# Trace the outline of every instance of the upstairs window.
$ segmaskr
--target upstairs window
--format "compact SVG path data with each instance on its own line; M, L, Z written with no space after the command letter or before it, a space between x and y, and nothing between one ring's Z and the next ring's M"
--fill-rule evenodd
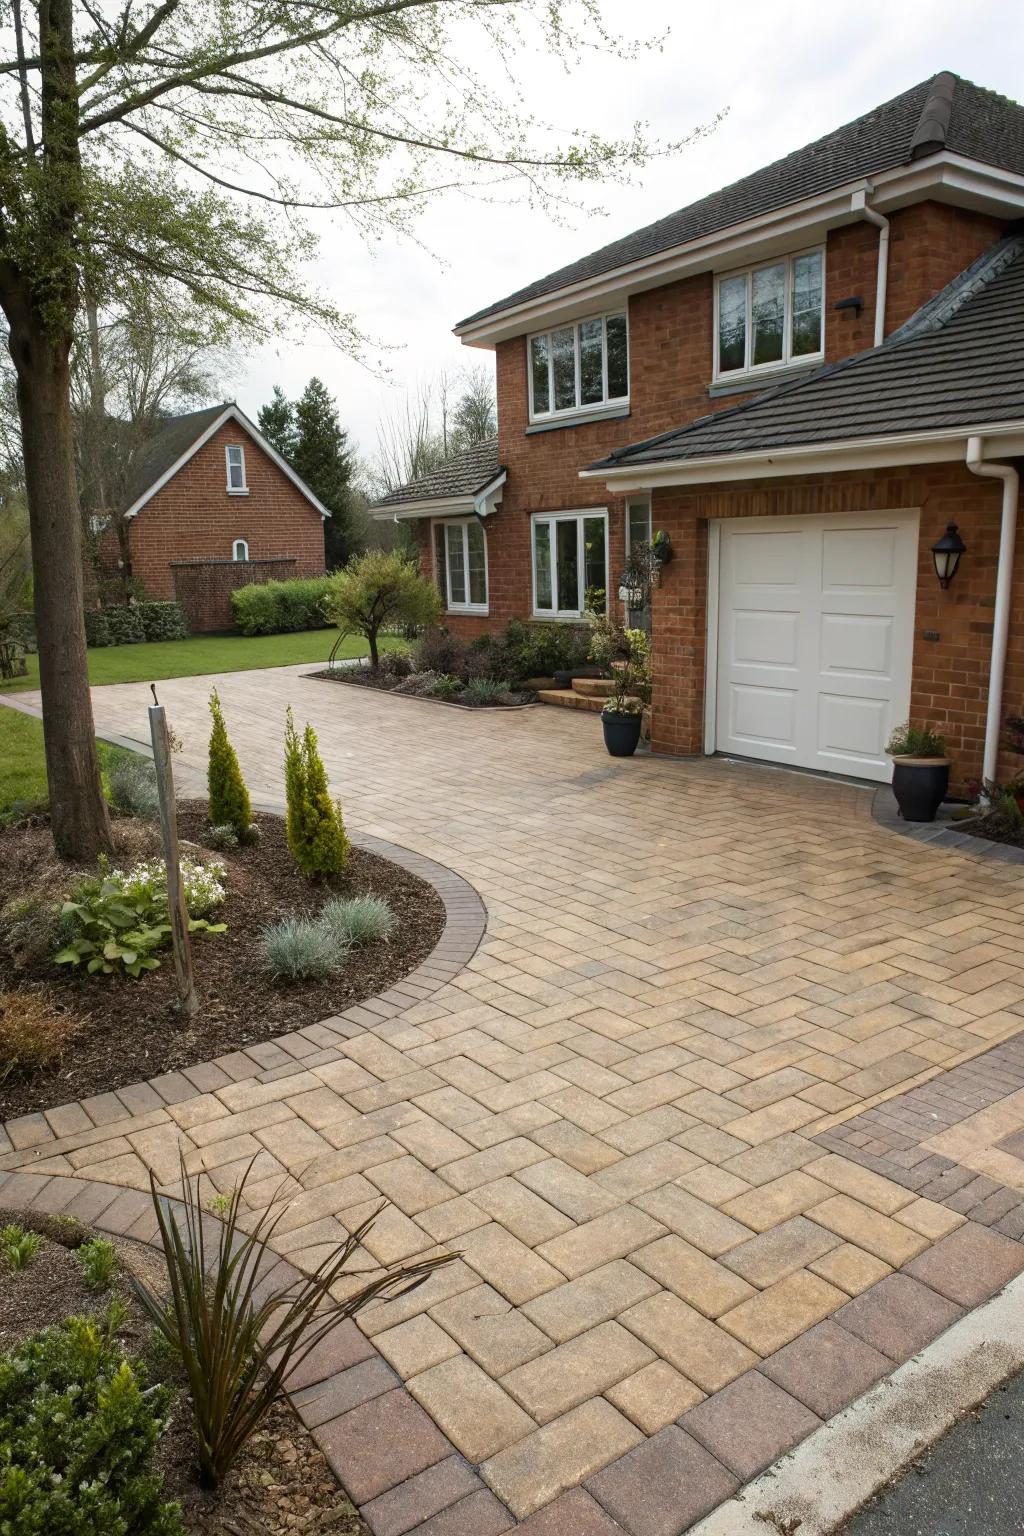
M818 249L789 256L742 272L728 274L716 279L715 379L822 359L824 351L824 250Z
M618 313L586 319L530 337L528 341L530 409L531 420L541 420L565 414L599 408L603 405L628 401L628 330L626 313Z
M230 494L243 494L247 492L245 468L244 447L240 445L229 445L225 448L227 472L227 489Z

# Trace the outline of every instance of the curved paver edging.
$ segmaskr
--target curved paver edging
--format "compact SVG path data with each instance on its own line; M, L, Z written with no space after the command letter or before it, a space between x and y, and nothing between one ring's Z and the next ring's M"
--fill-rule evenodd
M513 1529L534 1536L616 1536L624 1529L643 1536L685 1532L1017 1276L1024 1267L1021 1246L968 1220L895 1272L866 1289L808 1332L783 1345L649 1438L637 1431L634 1447L587 1477L584 1424L580 1424L581 1485L550 1485L550 1497L518 1520L409 1393L404 1383L352 1320L340 1325L311 1351L289 1378L288 1393L292 1405L375 1536L402 1536L416 1528L441 1536L496 1536ZM0 1174L0 1206L37 1213L70 1216L110 1234L158 1246L158 1225L150 1194L87 1179L17 1172ZM258 1286L284 1287L299 1278L299 1271L278 1253ZM576 1409L549 1426L565 1435Z
M882 785L877 789L872 799L872 814L875 821L888 830L918 842L998 862L1015 865L1024 865L1024 848L1017 848L956 830L956 824L940 810L938 819L931 823L906 823L900 816L891 786Z
M349 679L332 677L329 673L321 672L299 674L305 680L319 680L345 683L347 686L361 688L381 695L431 704L438 704L472 714L512 712L533 708L541 703L537 698L511 705L467 705L452 699L446 699L434 696L402 693L395 689L374 688L372 685L352 683Z
M487 913L483 901L470 883L441 863L372 835L351 831L349 840L356 846L387 859L430 884L445 907L445 925L436 946L424 960L392 987L321 1021L214 1059L74 1102L0 1122L0 1170L8 1166L16 1153L48 1157L59 1151L60 1139L94 1127L109 1136L112 1123L202 1095L228 1082L254 1077L262 1083L334 1057L337 1041L365 1029L372 1029L434 994L464 968L475 953L486 929ZM285 811L280 802L259 802L256 808L280 815Z

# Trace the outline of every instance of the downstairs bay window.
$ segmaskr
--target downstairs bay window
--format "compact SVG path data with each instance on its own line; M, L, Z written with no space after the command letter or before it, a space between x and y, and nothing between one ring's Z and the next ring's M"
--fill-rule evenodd
M535 617L578 619L587 611L607 613L607 514L603 508L583 511L533 515L532 524L533 608Z
M482 523L475 517L435 524L435 567L438 586L448 612L487 613L488 602L486 537Z

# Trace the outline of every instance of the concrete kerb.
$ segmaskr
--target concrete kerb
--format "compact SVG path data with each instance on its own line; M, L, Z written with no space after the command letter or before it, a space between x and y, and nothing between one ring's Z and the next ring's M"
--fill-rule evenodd
M1018 1277L988 1301L967 1314L906 1363L814 1433L800 1445L692 1529L689 1536L765 1536L766 1531L799 1531L801 1536L830 1536L873 1495L962 1417L982 1402L1002 1383L1024 1367L1024 1276Z

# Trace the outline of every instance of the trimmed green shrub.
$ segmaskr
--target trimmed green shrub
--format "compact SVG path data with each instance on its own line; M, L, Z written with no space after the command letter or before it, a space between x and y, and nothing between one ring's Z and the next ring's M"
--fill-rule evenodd
M78 1260L82 1268L84 1283L89 1290L100 1291L108 1288L116 1266L116 1249L112 1243L102 1238L93 1238L81 1244L76 1251Z
M11 1269L17 1271L26 1269L32 1261L38 1251L41 1239L35 1231L27 1231L18 1224L10 1224L0 1230L0 1260Z
M349 944L356 946L386 938L394 927L395 917L388 903L380 897L360 897L334 900L324 905L319 915L319 920L322 925Z
M379 638L386 630L417 631L436 623L441 610L440 598L436 588L398 551L369 550L352 558L343 570L332 575L330 595L325 607L343 635L360 634L367 640L371 665L375 670L380 663Z
M110 639L110 644L117 645L143 643L147 638L138 606L113 605L103 610Z
M263 939L268 966L274 978L281 981L319 980L335 973L342 965L351 945L345 936L321 921L292 917L288 917L264 928Z
M0 1358L0 1529L15 1536L42 1536L47 1533L76 1536L176 1536L182 1531L177 1505L163 1498L162 1479L150 1469L171 1397L164 1386L147 1387L143 1365L126 1357L105 1326L87 1318L74 1317L21 1343Z
M140 619L146 641L169 641L187 638L188 632L185 616L180 603L172 601L146 602L138 604L135 610Z
M228 737L218 693L215 687L210 695L209 706L213 722L209 746L208 767L208 812L210 823L217 827L232 826L240 842L246 839L252 818L250 798L243 778L236 753Z
M109 646L113 643L109 626L107 620L107 611L100 609L91 609L85 611L85 628L87 645L91 648L99 648Z
M290 850L303 874L309 879L335 876L344 869L349 854L349 844L344 828L340 807L331 801L325 768L319 753L316 732L308 723L300 740L295 728L290 706L286 716L285 765L287 808L287 835Z
M151 761L140 756L126 753L113 761L104 774L110 804L124 815L149 819L157 816L159 803L155 769Z
M325 613L324 600L331 588L331 578L326 575L248 585L236 589L230 596L236 628L245 636L292 632L329 627L331 622Z

